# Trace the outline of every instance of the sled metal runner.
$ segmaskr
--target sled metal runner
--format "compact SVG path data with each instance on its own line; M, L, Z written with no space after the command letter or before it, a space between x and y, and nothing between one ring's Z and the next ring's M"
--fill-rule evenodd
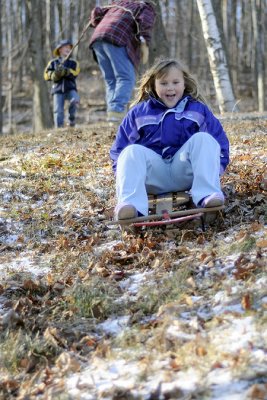
M159 195L149 195L149 208L150 214L147 216L142 216L130 219L108 221L107 225L119 225L122 227L131 226L135 228L161 226L181 223L198 219L201 219L202 227L205 214L218 212L224 208L224 206L211 207L205 208L186 208L190 202L190 196L184 192L176 192L174 193L167 193ZM178 210L173 211L174 208L178 208Z

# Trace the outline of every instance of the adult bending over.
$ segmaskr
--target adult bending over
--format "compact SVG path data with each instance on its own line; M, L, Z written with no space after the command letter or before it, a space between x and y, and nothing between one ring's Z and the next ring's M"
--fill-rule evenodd
M146 61L148 51L147 45L151 38L151 33L155 18L155 11L152 2L135 0L130 1L122 0L120 1L114 1L111 5L103 7L95 7L91 13L90 26L95 28L89 43L89 48L91 48L98 63L105 82L107 110L107 120L112 122L121 121L127 109L127 105L131 98L136 79L135 72L140 62L142 52L144 64Z

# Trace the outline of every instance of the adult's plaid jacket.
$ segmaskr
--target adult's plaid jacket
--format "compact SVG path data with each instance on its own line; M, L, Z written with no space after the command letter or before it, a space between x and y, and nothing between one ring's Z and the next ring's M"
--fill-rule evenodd
M130 1L122 0L120 1L114 1L111 5L103 7L96 7L91 11L90 26L95 28L89 43L89 48L92 48L93 43L97 41L106 41L118 46L125 46L129 57L136 69L140 62L140 37L143 37L148 44L150 42L152 29L154 24L156 14L153 5L148 1Z

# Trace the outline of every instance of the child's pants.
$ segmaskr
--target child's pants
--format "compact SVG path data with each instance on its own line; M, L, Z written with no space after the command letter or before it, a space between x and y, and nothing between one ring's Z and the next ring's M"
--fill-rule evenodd
M190 190L193 202L197 205L205 197L215 192L221 192L220 179L220 146L216 140L209 134L204 132L198 132L191 137L171 159L164 159L154 151L138 144L133 144L126 147L119 156L117 165L116 184L116 188L118 204L124 202L134 205L138 211L144 215L148 214L148 194L157 194L169 192Z
M65 93L55 93L53 96L53 102L54 120L54 124L56 128L59 128L64 126L64 104L67 99L69 102L69 121L70 125L74 125L75 121L76 109L80 99L78 94L76 90L71 90Z

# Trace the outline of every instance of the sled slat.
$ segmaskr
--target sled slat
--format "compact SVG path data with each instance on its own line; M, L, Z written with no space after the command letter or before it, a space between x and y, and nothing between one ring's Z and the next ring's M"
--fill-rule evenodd
M165 211L169 212L168 213L172 212L173 204L173 198L172 193L168 193L166 194L159 195L157 196L156 209L156 214L161 214Z
M134 228L135 227L150 226L155 226L166 225L175 224L191 220L198 219L203 216L203 213L196 213L198 214L189 215L182 217L165 219L156 221L149 221L137 222L133 223Z
M205 208L199 208L182 210L169 213L169 215L171 218L183 216L196 214L199 213L206 213L217 212L224 209L224 205L221 206ZM105 223L108 225L114 225L118 224L121 225L129 225L135 222L147 221L160 220L162 219L162 215L156 214L153 215L151 215L144 217L137 217L132 219L108 221Z
M167 210L169 213L172 212L180 206L185 204L189 202L190 198L189 194L185 192L168 192L166 193L157 195L149 194L148 196L149 204L149 208L150 214L157 214L161 215L163 210Z

